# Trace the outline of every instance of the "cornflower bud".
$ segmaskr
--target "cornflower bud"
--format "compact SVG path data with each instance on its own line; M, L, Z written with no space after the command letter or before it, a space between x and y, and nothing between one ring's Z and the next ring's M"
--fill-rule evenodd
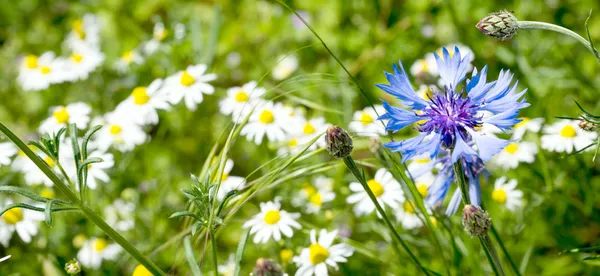
M509 11L504 10L499 12L495 12L489 15L478 22L476 26L483 34L493 37L503 41L511 39L517 32L518 28L518 19Z
M283 274L281 267L276 263L272 260L263 258L259 258L256 263L255 267L252 274L254 276L282 276Z
M491 219L487 211L482 210L479 206L475 206L469 204L464 206L463 213L463 225L466 232L470 235L474 237L482 237L486 235L491 226Z
M72 259L72 260L66 263L65 266L65 272L66 270L67 274L72 275L79 274L77 273L81 272L81 267L79 263L76 259Z
M326 148L329 153L336 158L344 158L350 155L353 149L353 143L352 139L349 135L345 130L338 126L331 126L327 129L325 138L326 144Z

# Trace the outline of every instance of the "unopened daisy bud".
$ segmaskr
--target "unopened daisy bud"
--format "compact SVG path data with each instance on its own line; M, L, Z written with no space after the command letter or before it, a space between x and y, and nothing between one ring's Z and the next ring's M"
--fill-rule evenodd
M491 226L491 219L487 211L482 210L479 206L469 205L464 206L463 213L463 225L466 232L470 235L474 237L481 237L486 235Z
M585 131L590 131L588 132L594 131L597 129L597 125L591 122L584 120L580 120L579 125L580 128Z
M329 126L326 132L326 136L325 138L327 151L333 156L337 158L344 158L350 155L353 149L353 143L352 139L349 135L345 130L338 126Z
M476 27L484 34L502 40L502 41L511 39L517 32L518 28L518 19L509 11L504 10L502 11L493 13L484 18L477 23Z
M275 262L269 259L261 258L259 258L256 263L255 267L252 274L254 276L279 276L283 275L283 273L281 267Z
M72 275L79 274L77 273L81 272L81 267L79 263L76 259L72 259L72 260L66 263L65 266L65 272L66 270L67 274Z

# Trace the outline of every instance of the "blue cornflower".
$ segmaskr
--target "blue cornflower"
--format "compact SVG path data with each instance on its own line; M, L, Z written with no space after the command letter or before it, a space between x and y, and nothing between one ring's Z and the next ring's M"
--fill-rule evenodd
M463 162L467 178L471 182L470 189L478 195L472 196L475 204L479 199L477 173L468 173L479 171L471 167L483 167L483 161L488 161L511 142L479 131L486 123L504 131L509 131L511 127L520 121L517 117L519 110L528 106L523 96L527 90L516 93L517 82L511 86L513 75L508 71L501 71L497 81L487 82L487 65L479 73L475 67L470 79L465 79L470 65L469 53L462 57L457 46L452 55L444 47L442 57L434 53L439 72L444 84L443 91L434 91L421 98L414 90L401 63L393 65L394 73L385 72L389 84L379 84L375 86L397 98L407 109L394 107L383 100L386 113L379 117L380 120L389 120L385 130L396 132L410 125L420 132L418 136L406 140L387 143L384 145L393 151L402 153L404 162L417 156L429 155L429 159L439 156L445 170L437 182L430 187L428 202L433 203L443 200L454 177L452 166L457 161ZM450 201L458 207L460 192Z

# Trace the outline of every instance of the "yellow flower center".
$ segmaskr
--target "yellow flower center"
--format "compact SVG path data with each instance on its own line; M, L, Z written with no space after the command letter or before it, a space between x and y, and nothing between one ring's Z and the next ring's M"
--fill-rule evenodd
M522 119L522 121L514 125L514 128L518 128L523 126L527 124L530 120L530 118L527 118L525 117L520 119Z
M302 188L306 194L309 197L318 192L317 191L316 188L311 185L312 184L306 183L305 183Z
M519 148L518 143L513 142L511 143L507 146L506 145L505 151L509 153L510 154L515 154L513 153L517 152L518 148Z
M426 184L422 183L417 183L417 189L418 191L422 196L424 199L428 194L428 186Z
M415 159L414 162L422 164L428 163L432 160L429 158L422 158L420 159Z
M247 102L249 98L248 94L243 90L240 90L235 96L235 101L238 102Z
M316 129L315 128L312 124L308 123L306 123L303 129L303 133L307 135L315 133Z
M121 133L122 132L122 128L118 125L113 125L115 124L111 125L110 129L109 130L110 134L115 135L117 135Z
M322 205L322 199L320 193L316 192L310 196L309 200L313 205L320 206Z
M47 198L54 198L55 196L55 192L54 194L53 190L46 188L45 188L40 192L40 196Z
M183 72L180 79L180 83L185 86L189 86L193 85L196 81L195 78L186 71L183 71Z
M263 110L259 117L259 121L265 124L270 124L274 122L274 116L272 112L268 110Z
M153 274L144 266L140 264L136 266L132 274L132 276L153 276Z
M45 75L50 73L51 72L51 68L47 66L44 66L40 68L41 73Z
M266 224L272 225L277 223L280 219L281 218L280 213L278 210L269 210L265 215L264 220Z
M74 52L71 56L71 57L76 63L80 63L83 59L84 57L82 55L75 53Z
M23 220L24 217L23 214L22 210L19 208L14 208L7 211L3 214L4 221L8 224L10 224L14 225Z
M561 136L567 138L572 138L576 136L577 135L576 131L574 127L570 125L567 125L563 127L560 133Z
M296 138L293 138L289 140L288 143L288 147L292 148L296 147L298 143Z
M51 167L51 168L55 166L55 164L53 160L49 157L48 156L44 158L44 162L50 167Z
M61 107L53 112L53 116L59 124L64 124L68 123L70 116L65 107Z
M164 40L167 36L168 35L168 31L167 30L163 30L161 31L155 32L153 35L155 39L159 40L160 41Z
M430 216L430 220L433 226L436 227L438 226L438 221L434 216Z
M427 62L424 60L420 60L420 65L422 69L422 71L428 72L427 71L429 70Z
M309 246L309 259L311 263L311 264L316 265L323 262L328 258L329 254L328 250L319 244L318 243L314 243Z
M372 179L367 182L369 188L373 193L376 196L374 197L378 197L380 196L384 193L384 189L382 185L380 183L373 179Z
M38 67L38 57L34 55L27 55L25 59L25 63L27 68L29 69L33 69Z
M360 119L360 122L364 125L366 125L370 124L374 121L373 117L369 114L365 112L362 112Z
M289 263L293 256L293 251L289 249L285 249L280 252L280 258L282 263L284 264Z
M135 104L138 105L143 105L147 103L150 99L150 98L147 93L147 89L144 87L137 87L133 89L132 96Z
M122 61L123 60L128 64L132 62L134 58L133 52L131 51L125 51L121 57Z
M75 20L72 25L72 28L75 33L80 39L84 39L85 37L84 24L82 20L80 19L76 20Z
M492 193L492 199L495 201L499 203L505 203L507 199L507 195L505 191L502 189L494 189Z
M404 204L404 211L407 213L411 214L415 214L415 211L411 203L412 202L406 201Z
M94 246L95 250L99 252L104 250L107 247L108 243L105 239L102 239L100 238L95 241L95 245Z

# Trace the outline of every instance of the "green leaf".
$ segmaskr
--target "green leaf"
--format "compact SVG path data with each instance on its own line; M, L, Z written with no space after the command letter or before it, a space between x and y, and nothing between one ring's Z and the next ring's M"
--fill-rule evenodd
M102 128L102 126L100 125L96 125L88 130L84 136L82 140L82 148L81 146L82 152L82 160L88 159L87 158L87 149L89 141L94 134Z
M201 276L202 274L199 266L194 255L193 250L191 245L190 236L186 236L184 239L184 246L187 260L191 270L193 276Z
M249 237L250 232L248 229L242 236L238 244L235 257L235 265L234 276L238 276L240 275L241 267L241 263L243 258L243 254Z
M105 161L101 158L97 157L93 157L84 161L79 165L78 170L78 174L82 174L84 169L88 167L88 165L92 165L91 164L104 162Z
M201 221L203 220L200 218L195 214L189 211L180 211L175 213L173 213L169 218L189 217L195 218L196 220Z
M52 227L52 206L54 202L54 200L49 200L46 202L46 206L44 214L45 214L45 220L46 224L50 227Z
M17 194L39 202L44 202L48 201L48 199L40 196L37 194L25 189L19 187L13 186L0 186L0 192L10 193Z
M71 140L74 158L76 166L76 168L80 168L81 160L81 155L77 137L78 130L75 124L70 124L69 127L69 132ZM81 194L82 192L82 179L79 173L77 175L77 184L80 191ZM80 199L83 200L83 198Z

